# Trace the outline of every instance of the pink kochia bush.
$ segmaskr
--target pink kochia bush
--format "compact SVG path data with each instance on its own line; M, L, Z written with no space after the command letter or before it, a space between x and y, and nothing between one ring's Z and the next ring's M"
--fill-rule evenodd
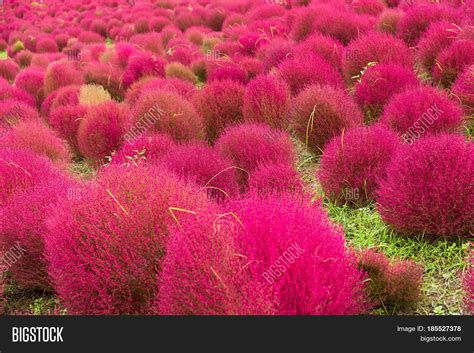
M0 148L11 147L9 148L24 149L35 152L36 154L45 156L59 165L66 165L71 159L71 155L68 147L65 142L60 138L57 135L53 130L48 127L39 118L18 123L13 129L3 136L0 136Z
M80 85L84 83L84 81L82 73L74 68L71 63L65 62L57 62L49 65L46 71L44 79L44 91L47 96L53 91L61 87L69 85Z
M49 114L48 121L50 125L59 135L62 139L66 140L73 150L78 151L77 135L80 123L85 117L87 112L86 108L80 105L64 105L66 106L61 106L55 109Z
M80 123L77 135L77 140L80 153L92 163L96 163L101 161L121 146L123 136L129 128L130 118L128 109L126 107L114 102L107 102L99 105L91 106L87 112L84 118Z
M306 87L313 84L325 84L339 88L343 88L344 84L340 75L327 61L316 55L312 55L303 60L300 58L291 58L287 59L280 64L278 68L278 74L289 86L292 94L295 95L302 91Z
M261 314L296 315L347 315L364 313L367 308L363 273L358 270L356 257L346 249L344 234L333 226L320 206L310 204L301 196L296 197L284 194L271 194L264 197L253 195L230 204L231 213L190 217L172 234L164 264L160 292L159 311L163 314L183 315L198 314L225 314L230 315Z
M109 166L99 176L98 180L83 190L81 198L73 199L58 205L47 223L48 233L45 238L46 258L49 264L48 272L53 281L54 288L70 314L114 315L121 314L154 314L153 309L149 306L158 293L156 282L161 269L162 259L166 252L170 225L180 223L182 215L207 209L210 205L205 195L190 186L184 184L175 177L161 169L141 165L137 167Z
M47 211L52 207L62 198L80 195L80 185L64 176L59 175L55 177L43 180L33 188L17 192L13 196L2 210L0 214L0 231L2 235L0 242L3 249L9 249L17 245L25 252L20 258L8 268L13 280L23 288L37 290L52 290L46 268L46 261L43 255L44 245L44 237L47 232L45 224Z
M474 63L474 40L458 40L449 47L441 52L436 59L436 63L433 68L432 74L433 80L440 83L445 87L449 87L458 76L461 73L468 67Z
M339 204L347 203L356 206L363 206L373 199L378 183L385 175L386 168L399 144L398 136L393 132L383 127L374 125L368 128L364 127L359 127L345 131L342 135L334 138L326 145L321 158L318 176L324 192L330 200Z
M233 161L234 166L242 169L240 175L240 181L241 185L245 186L248 176L259 164L270 163L284 163L288 165L293 165L295 158L295 151L291 139L287 133L271 128L263 124L244 124L229 128L223 133L216 143L216 148L222 156Z
M18 65L12 60L11 59L8 59L4 60L0 60L0 77L2 77L9 81L14 81L17 74L19 73L20 69Z
M359 265L368 275L369 279L369 292L375 306L393 307L399 309L408 307L414 304L420 299L423 280L423 274L424 270L423 266L411 260L389 259L384 253L371 249L365 249L358 254L359 260Z
M365 113L367 121L372 121L377 119L382 112L384 106L394 94L399 93L409 87L415 87L419 85L419 81L414 72L404 67L394 64L380 64L367 69L363 74L360 82L355 85L354 97Z
M308 87L293 99L292 105L289 111L289 117L291 125L297 136L312 152L320 154L326 143L333 137L341 134L344 129L357 126L363 124L363 116L358 107L352 99L341 90L328 86L322 86L314 85Z
M15 80L15 86L23 90L33 96L35 99L37 107L40 107L42 102L44 98L44 88L43 90L44 82L44 72L33 68L29 68L21 71L17 76Z
M361 72L363 72L369 63L387 64L391 63L400 65L411 69L413 63L412 54L404 42L390 35L377 33L373 32L362 36L350 43L346 48L346 54L343 58L343 71L345 78L348 82L354 81L355 79L360 78Z
M32 188L45 180L55 177L58 173L51 162L46 158L29 151L6 148L0 150L0 208L4 206L15 193Z
M223 199L227 197L236 195L239 190L236 169L233 168L231 160L224 158L214 149L203 142L197 142L176 146L170 149L159 161L171 171L187 180L193 181L215 199Z
M206 85L203 89L196 92L192 98L192 102L197 111L202 118L204 122L208 141L212 143L217 139L222 131L229 126L241 122L243 118L242 106L245 88L241 83L233 80L222 80L213 82Z
M165 73L164 68L165 65L164 60L150 53L139 53L132 55L129 59L128 64L123 75L122 82L126 90L131 84L139 79L144 76L153 76L164 77Z
M436 134L444 131L453 132L459 132L463 121L463 113L461 108L453 101L448 98L442 91L429 87L421 87L409 89L392 97L392 98L386 106L380 120L382 124L392 129L402 136L406 143L410 143L424 135L431 134Z
M248 182L249 192L258 193L269 193L282 192L301 193L303 190L303 183L298 172L295 167L286 163L270 163L266 164L261 164L250 174Z
M280 128L286 128L288 124L286 120L287 116L287 112L290 102L290 91L287 85L282 81L272 76L259 76L250 82L246 87L243 102L243 114L245 122L266 123L271 127Z
M11 127L17 124L21 121L36 120L40 118L36 110L30 106L18 101L10 99L5 99L7 100L0 101L0 128L4 128Z
M136 139L129 142L124 143L122 147L113 155L112 163L117 164L133 164L138 163L142 160L151 161L157 159L169 151L173 147L175 146L175 143L171 137L165 134L155 133L147 133Z
M452 87L452 92L460 101L466 113L473 115L474 113L474 63L464 71L454 83Z
M474 147L472 142L466 142L462 136L447 134L422 138L411 145L405 145L396 152L386 171L386 178L380 182L377 194L378 209L384 221L400 233L411 235L423 233L431 237L466 237L474 231Z
M140 136L140 133L151 131L165 133L172 137L175 141L180 142L195 140L204 138L204 126L202 118L196 111L193 105L187 100L179 94L162 89L154 90L151 89L144 92L137 101L132 111L132 118L134 125L132 129L125 137L126 140L133 140Z

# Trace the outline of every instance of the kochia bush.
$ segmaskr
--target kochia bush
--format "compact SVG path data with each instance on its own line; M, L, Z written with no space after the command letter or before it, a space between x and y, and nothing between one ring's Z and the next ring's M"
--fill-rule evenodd
M169 236L169 226L180 222L181 216L187 212L198 212L209 207L209 202L204 195L187 186L165 171L150 167L141 166L137 167L109 166L99 177L96 183L90 185L82 194L82 198L70 200L59 205L47 223L48 233L45 238L46 258L49 264L49 274L53 281L54 287L70 314L114 315L123 314L150 314L154 312L150 305L158 293L156 284Z
M373 199L378 183L385 175L386 168L399 144L399 139L397 135L388 129L378 126L371 126L370 128L360 127L344 131L342 135L335 137L326 145L321 158L318 175L322 188L326 195L331 201L341 204L346 203L357 206L363 206Z
M469 236L474 230L474 148L472 142L466 142L462 136L447 134L422 138L411 145L405 145L396 152L386 171L386 178L380 182L377 194L378 209L384 221L400 233L411 235L423 233L427 236L452 238Z

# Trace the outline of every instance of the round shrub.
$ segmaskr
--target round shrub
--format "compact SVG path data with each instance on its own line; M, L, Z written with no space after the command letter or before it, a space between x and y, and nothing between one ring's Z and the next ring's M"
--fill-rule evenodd
M56 62L49 65L46 71L44 79L44 91L47 96L53 91L61 87L72 85L80 85L84 83L84 80L81 72L75 69L70 63L64 62Z
M410 145L404 145L395 155L386 170L386 179L381 181L377 193L378 210L386 223L402 234L411 235L424 234L430 237L466 237L474 231L474 150L472 142L466 142L462 136L447 134L425 137Z
M122 84L126 90L131 84L139 79L144 76L151 76L164 77L165 73L164 69L165 63L161 58L154 55L150 53L141 53L130 56L128 63L122 78Z
M257 58L259 58L263 65L264 72L269 72L272 68L276 67L283 61L292 55L294 44L287 40L284 40L280 38L274 38L270 43L265 46L261 47L257 53Z
M29 51L25 50L22 51L15 55L14 60L20 67L25 67L30 66L31 63L33 58L33 53Z
M359 14L363 14L375 16L379 15L386 7L385 2L381 0L350 0L348 2L351 9L355 12Z
M293 95L296 95L308 86L314 84L325 84L340 88L344 88L344 83L338 72L328 63L323 59L315 54L302 60L299 58L290 58L283 61L278 67L278 76L282 78L289 86Z
M9 84L7 81L0 81L0 101L9 100L14 100L22 103L31 107L35 107L35 100L33 96L22 90Z
M325 145L332 137L340 135L343 130L363 124L363 116L359 109L352 99L341 90L328 86L322 86L314 85L308 87L293 99L292 105L289 111L289 117L290 123L297 136L313 153L320 154Z
M16 192L3 208L0 214L0 232L2 236L0 242L3 249L10 249L18 247L22 256L9 266L9 272L13 280L23 289L51 291L51 286L47 270L47 264L43 255L44 247L44 238L47 232L45 224L46 220L45 216L50 208L54 208L58 201L69 196L73 190L79 190L78 184L63 176L57 176L53 178L41 180L34 188Z
M347 204L358 207L365 205L374 199L376 189L380 180L385 176L385 170L393 155L400 143L397 135L388 129L374 125L369 128L365 127L359 127L347 130L340 136L334 137L325 147L320 161L320 165L317 176L325 194L331 201L337 204Z
M286 128L288 124L286 120L287 116L287 112L290 102L290 91L287 85L282 81L273 76L266 75L262 75L249 82L245 89L245 93L243 99L243 117L246 122L265 123L272 127L279 128Z
M217 215L202 214L192 217L172 234L163 268L159 306L161 314L184 315L197 314L256 315L274 314L281 315L314 315L357 314L366 311L364 275L358 270L354 255L345 250L344 236L330 224L324 211L298 198L286 195L269 195L263 198L252 195L247 198L231 203L232 213ZM284 266L286 271L279 275L278 266Z
M125 95L125 90L122 84L121 77L123 72L115 66L102 63L94 62L86 65L83 70L84 73L85 83L90 84L96 84L100 85L109 92L115 98L119 100L123 99Z
M85 106L90 106L112 101L112 98L109 92L102 87L104 86L93 84L85 84L80 87L79 96L79 104Z
M1 77L9 81L13 82L15 79L20 70L19 66L12 60L11 59L7 59L5 60L0 60L0 77Z
M373 32L365 35L362 35L357 39L351 42L346 48L346 52L343 58L343 72L345 77L348 82L352 82L356 79L360 78L361 74L370 63L385 64L394 63L411 69L413 63L412 54L406 45L402 41L387 34Z
M68 147L63 140L59 138L55 132L48 127L39 119L33 119L26 121L20 122L11 130L3 136L0 136L0 148L4 148L25 149L48 158L52 161L60 165L65 165L71 161L71 155Z
M383 110L383 108L393 95L401 92L408 88L418 86L419 82L417 77L413 71L401 66L394 64L380 64L368 68L362 75L360 82L356 83L355 88L354 97L356 101L363 110L366 116L366 121L371 121L376 120Z
M286 192L295 193L301 193L303 190L303 184L298 172L293 166L286 163L273 163L269 164L263 164L257 167L250 175L248 181L249 193L282 193Z
M36 47L35 53L39 53L58 52L58 46L55 40L51 38L45 37L37 40Z
M44 84L44 80L45 72L32 68L28 68L21 71L17 76L15 80L15 86L32 95L35 99L37 107L40 107L44 98L44 90L43 88Z
M127 108L115 102L109 102L89 107L84 118L80 123L77 135L77 140L80 153L93 163L102 161L106 156L110 156L112 152L118 149L122 143L122 137L127 131L130 121L129 112Z
M463 121L463 113L461 108L454 102L449 99L442 91L429 87L420 87L407 90L392 97L392 98L386 106L380 120L382 124L396 131L406 142L410 143L423 135L434 134L445 131L454 132L460 131Z
M242 84L246 84L248 80L247 74L245 70L236 64L227 62L227 63L217 61L208 63L207 83L218 81L223 81L232 80L238 82Z
M197 76L193 73L191 69L184 65L178 62L173 62L168 64L165 68L165 72L166 78L173 78L180 79L186 81L188 81L193 84L196 84L198 80Z
M76 151L78 151L77 134L81 121L85 118L86 114L86 108L79 105L76 106L72 105L67 105L58 107L49 114L48 121L51 127L58 133L61 138L65 139L72 148Z
M224 129L229 126L242 121L243 117L242 110L245 88L241 83L231 80L225 80L221 81L216 81L208 84L202 89L196 92L192 99L193 104L197 111L204 121L208 141L212 143L216 140Z
M397 31L398 24L404 12L398 10L392 9L387 9L382 12L378 18L376 25L376 30L379 32L395 35Z
M421 37L432 23L438 21L446 20L446 21L459 24L461 21L460 15L452 8L446 5L421 3L409 8L402 17L398 25L397 36L405 41L410 46L415 46Z
M369 292L374 305L396 309L402 309L411 306L419 300L421 296L421 289L423 281L423 274L424 270L423 266L417 263L412 260L390 259L381 252L371 249L365 249L358 254L359 260L359 265L368 275L370 279Z
M432 73L433 80L440 83L445 87L450 87L453 81L456 80L457 76L461 73L468 67L474 63L474 40L459 40L454 42L451 46L440 52L436 60L436 65L434 65Z
M222 156L233 161L235 167L240 168L240 172L239 181L242 186L246 185L249 174L261 164L272 163L285 163L293 166L295 159L295 151L291 140L288 134L279 130L274 129L262 124L250 124L246 123L234 127L230 127L226 129L216 142L216 148Z
M127 165L139 163L141 160L150 161L156 160L169 151L175 144L171 137L165 134L155 133L149 133L143 135L136 139L124 144L112 157L112 164L125 164Z
M62 106L75 106L79 105L80 86L76 85L69 85L60 88L48 95L44 102L42 106L42 114L47 117L49 113Z
M326 60L333 68L339 71L341 68L341 62L342 58L343 48L342 44L333 38L317 33L312 35L295 47L293 51L293 55L303 61L307 59L307 57L315 54Z
M233 167L231 161L223 157L214 149L203 143L190 143L187 144L171 147L167 153L159 160L166 168L185 179L194 182L200 187L208 193L210 197L220 200L237 194L239 190L236 171Z
M48 233L45 238L46 258L49 264L48 270L56 291L70 314L108 315L129 314L150 314L154 313L150 305L158 293L157 279L166 250L170 225L180 221L182 213L203 211L209 207L209 202L204 194L199 193L193 188L187 186L165 171L155 168L143 166L135 167L109 166L99 175L99 179L85 190L80 199L73 199L58 206L48 222Z
M47 158L37 155L29 151L12 149L8 148L4 148L0 150L0 208L4 207L11 197L22 190L28 190L46 180L52 179L59 174L58 172Z
M474 65L472 65L463 72L454 83L451 90L454 95L460 100L465 111L469 115L474 115Z
M19 101L9 99L0 101L0 128L4 129L12 127L21 121L36 120L40 118L36 110L29 106Z
M202 119L196 111L191 103L189 102L179 94L164 90L152 90L150 89L142 94L135 105L131 116L135 123L134 129L124 138L133 137L139 133L148 130L158 132L165 133L172 137L175 141L189 141L195 139L203 139L204 135Z
M420 39L417 45L416 60L428 73L431 73L438 55L442 51L453 43L460 29L454 24L444 21L439 21L431 24Z

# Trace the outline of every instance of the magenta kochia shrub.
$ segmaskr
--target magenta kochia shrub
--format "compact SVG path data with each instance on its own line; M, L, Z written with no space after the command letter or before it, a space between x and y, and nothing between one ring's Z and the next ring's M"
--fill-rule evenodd
M61 61L63 62L56 62L49 65L46 71L44 79L44 89L45 95L49 95L53 91L61 87L72 85L80 85L84 83L83 73L75 69L71 63Z
M322 86L314 85L308 87L297 96L293 100L289 113L290 123L298 138L314 153L320 154L326 143L333 137L341 134L343 130L363 124L363 115L353 100L343 90L334 88L329 86Z
M249 192L254 193L272 193L281 192L302 193L303 189L303 184L300 175L294 166L287 163L265 163L258 166L249 176L248 183Z
M39 119L39 116L36 110L30 106L23 103L19 101L11 99L8 99L0 101L0 127L3 131L7 128L12 127L22 121L35 120Z
M176 145L172 138L168 135L159 133L146 133L141 136L133 140L125 142L121 148L112 156L112 163L117 164L127 164L127 165L140 163L140 161L152 161L160 157L169 151L173 147Z
M182 215L192 212L199 212L210 207L206 195L184 184L175 177L163 170L142 165L138 167L110 166L100 173L97 181L83 190L81 198L72 199L58 205L47 223L48 233L45 238L46 258L49 264L48 272L53 281L54 288L70 314L114 315L121 314L151 314L155 312L149 306L158 293L157 279L166 250L170 225L180 224Z
M24 150L20 150L4 148L0 150L0 208L3 207L14 194L23 190L27 190L44 181L57 176L58 172L47 158L39 156L32 152Z
M164 60L158 57L151 53L146 53L142 52L131 55L128 60L128 64L123 75L122 84L126 90L131 84L139 79L144 76L151 76L164 77L165 74L164 69L165 64Z
M175 141L180 142L200 139L204 139L204 126L203 119L196 111L193 105L180 94L162 89L149 89L142 94L136 103L132 111L132 119L134 123L134 128L130 133L125 136L125 140L136 139L137 134L143 133L148 130L167 134L172 137Z
M311 55L313 56L305 57L303 61L301 58L289 58L282 62L278 67L278 76L282 78L289 86L292 94L295 95L302 91L306 87L313 84L325 84L339 88L343 88L344 84L340 74L324 59L316 55Z
M71 154L69 148L63 139L60 138L56 132L47 126L44 122L39 119L34 119L20 122L16 125L7 133L0 135L0 148L4 148L8 147L18 149L24 149L32 151L39 155L42 155L48 158L60 166L64 166L70 162L71 158Z
M400 233L410 235L424 234L430 237L468 237L474 230L474 148L472 142L466 142L463 136L447 134L425 137L410 145L401 146L386 169L386 178L380 182L377 194L378 209L384 221Z
M368 290L374 305L398 309L402 309L410 306L416 303L420 298L424 270L423 266L411 260L391 259L381 252L371 249L363 249L358 255L360 268L368 274L369 280Z
M16 100L21 102L32 107L35 107L35 100L33 96L23 90L11 85L6 81L0 78L0 101L7 100Z
M420 39L417 45L416 60L427 72L431 73L435 63L438 54L451 45L455 41L456 37L460 30L460 28L454 24L446 21L439 21L431 24Z
M83 120L80 122L77 135L77 139L79 151L90 163L100 163L106 156L110 156L112 152L120 148L123 142L123 137L127 132L130 127L130 114L128 108L115 102L109 102L89 107Z
M239 186L237 182L237 172L233 165L231 160L222 156L214 149L210 147L204 142L195 142L171 147L168 151L159 161L168 169L184 179L194 182L201 188L208 193L211 198L221 200L231 196L235 196L239 190Z
M208 84L202 89L196 92L192 99L192 103L202 118L204 122L208 141L212 143L217 139L222 131L229 126L241 122L243 118L243 114L242 110L245 88L241 83L233 80L219 80Z
M16 192L3 208L0 214L0 231L2 235L0 242L3 249L9 249L17 246L23 253L16 262L12 263L8 270L12 278L17 284L26 289L51 291L51 286L47 270L47 264L43 255L44 249L44 238L47 232L45 223L48 210L55 207L56 203L62 198L73 197L80 197L80 184L62 175L58 175L54 177L42 180L35 187Z
M317 175L324 192L330 200L339 204L347 203L356 206L364 206L374 198L376 189L381 178L385 177L385 170L393 155L400 143L397 135L386 128L374 125L370 127L359 127L347 130L341 135L333 138L326 146L321 157L320 168Z
M363 313L367 308L363 273L358 270L356 257L346 249L344 234L330 223L324 211L318 206L312 205L302 196L295 197L284 194L272 194L262 197L252 195L231 203L228 213L189 216L172 234L164 264L160 291L159 310L161 314L187 315L196 314L250 315L257 314L302 315L347 315Z
M52 111L48 117L48 122L53 129L58 133L60 137L67 141L74 151L78 151L77 135L80 123L85 117L87 112L86 108L80 105L63 105L65 106L60 106Z
M419 80L413 71L405 67L394 64L380 64L368 68L363 74L359 83L356 83L354 95L355 99L364 111L367 121L372 121L377 119L382 112L384 106L394 94L399 93L410 87L415 87L419 85Z
M44 88L43 90L44 82L44 72L40 70L32 68L28 68L21 71L17 76L15 80L15 86L32 95L35 99L37 107L40 107L44 98Z
M349 44L346 48L346 52L343 58L343 72L346 80L350 82L360 78L361 74L370 63L385 64L397 64L411 69L413 62L412 53L402 40L395 38L388 34L372 32L361 36Z
M436 65L434 65L432 73L433 80L440 83L445 87L450 87L452 83L458 76L461 73L468 67L474 63L474 40L458 40L451 45L451 46L440 52L440 53L436 59Z
M431 87L420 87L409 89L393 96L386 106L380 120L382 124L392 129L402 136L405 142L410 143L423 136L430 134L436 134L444 131L453 132L460 132L463 121L463 114L462 110L454 100L450 100L446 94L442 91Z
M405 41L410 46L415 46L420 38L422 36L432 23L444 20L453 23L459 24L461 20L460 12L453 8L445 5L437 4L417 4L409 8L402 17L398 25L397 36Z
M243 114L245 122L265 123L272 127L279 128L287 128L288 124L287 117L287 112L290 102L290 91L285 82L273 76L266 75L262 75L249 82L246 87L243 99Z
M242 186L245 186L249 175L259 164L272 163L283 163L293 165L296 157L293 145L291 140L289 134L279 130L273 129L263 124L249 124L245 123L234 127L228 128L216 142L216 148L222 156L231 160L234 166L240 168L240 176L239 180Z
M19 66L12 60L11 59L7 59L5 60L0 60L0 77L1 77L9 81L14 81L16 77L20 70Z
M451 89L452 93L459 99L466 113L471 115L474 114L474 64L467 68L458 78L454 83Z

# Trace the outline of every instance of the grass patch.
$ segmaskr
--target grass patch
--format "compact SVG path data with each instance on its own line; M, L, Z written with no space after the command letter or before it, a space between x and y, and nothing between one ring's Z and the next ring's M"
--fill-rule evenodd
M0 54L0 60L6 60L8 58L7 51L1 51Z

